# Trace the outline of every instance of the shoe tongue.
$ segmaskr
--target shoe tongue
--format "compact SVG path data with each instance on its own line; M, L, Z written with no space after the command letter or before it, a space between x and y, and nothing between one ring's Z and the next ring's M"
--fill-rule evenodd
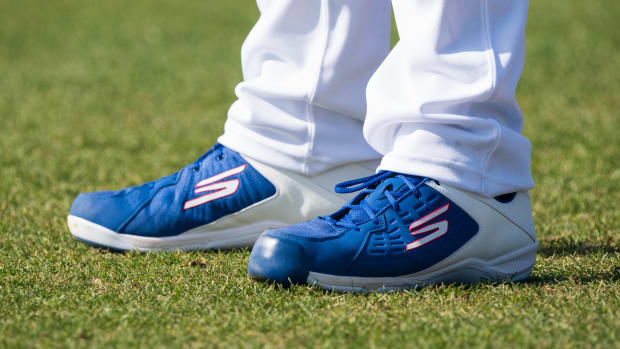
M389 204L389 200L385 197L384 192L388 190L393 193L396 192L400 192L407 189L407 187L401 179L397 177L389 177L381 182L374 190L361 200L366 202L374 211L378 211L382 208ZM341 220L348 223L358 224L371 218L366 211L361 206L361 201L360 205L356 205L348 211L346 215Z

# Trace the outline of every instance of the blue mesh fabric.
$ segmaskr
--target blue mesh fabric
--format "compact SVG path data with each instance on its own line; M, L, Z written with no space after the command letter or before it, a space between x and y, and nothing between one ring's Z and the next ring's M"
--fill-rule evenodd
M323 239L338 236L344 229L336 226L325 220L317 217L316 219L279 229L276 231L279 233L294 235L298 237L314 239Z

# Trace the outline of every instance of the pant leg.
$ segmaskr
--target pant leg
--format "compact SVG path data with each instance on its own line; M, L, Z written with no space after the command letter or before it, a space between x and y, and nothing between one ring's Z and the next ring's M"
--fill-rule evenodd
M236 87L237 100L230 108L224 134L219 141L230 148L268 164L307 174L313 174L343 163L380 158L364 139L362 128L366 111L365 90L368 80L389 52L390 28L390 3L386 0L258 0L261 16L242 47L242 61L244 81Z
M400 40L370 81L367 90L368 113L364 128L366 139L376 150L384 154L380 169L425 176L474 192L488 196L533 188L530 166L531 144L521 133L523 121L521 113L515 99L515 90L522 70L524 58L524 32L527 15L528 0L393 0Z

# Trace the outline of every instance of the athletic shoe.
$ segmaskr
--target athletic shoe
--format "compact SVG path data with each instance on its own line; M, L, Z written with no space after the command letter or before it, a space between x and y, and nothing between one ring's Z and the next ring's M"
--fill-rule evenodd
M251 277L260 281L269 280L284 284L301 283L315 284L327 290L362 292L417 288L431 283L493 281L520 281L529 277L536 258L537 242L528 192L513 193L493 198L485 198L430 179L382 171L375 175L342 183L336 186L336 191L342 193L361 191L356 197L333 214L289 227L268 230L259 237L251 253L248 272Z
M216 145L196 161L172 175L138 186L118 191L95 192L80 194L73 203L68 218L69 229L75 238L91 245L117 250L168 250L219 249L251 246L256 239L265 229L285 226L306 220L319 214L325 214L339 208L348 199L331 192L333 184L354 174L363 173L367 175L373 173L376 161L351 164L333 169L311 177L272 167L244 156L220 144Z

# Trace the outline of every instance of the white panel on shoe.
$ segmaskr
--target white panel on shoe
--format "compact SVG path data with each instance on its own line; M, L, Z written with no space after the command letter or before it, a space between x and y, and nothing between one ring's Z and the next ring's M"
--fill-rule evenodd
M489 198L478 196L476 198L499 212L528 233L532 239L536 240L536 234L533 219L529 192L518 192L513 200L508 203L503 203L499 202L493 198Z

